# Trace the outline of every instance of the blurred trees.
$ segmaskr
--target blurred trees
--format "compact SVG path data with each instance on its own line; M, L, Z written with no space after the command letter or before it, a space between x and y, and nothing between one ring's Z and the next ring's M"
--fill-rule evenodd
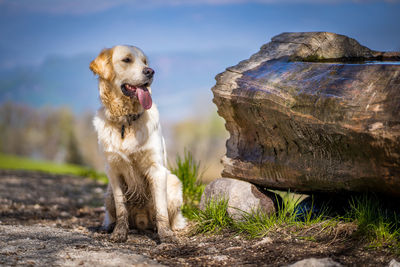
M225 143L228 137L228 133L225 129L224 120L217 114L216 109L204 116L201 116L197 118L192 118L176 123L173 127L173 136L172 140L167 140L167 144L170 158L171 159L178 154L182 154L185 149L191 152L191 153L195 159L200 161L201 165L204 169L200 170L204 182L208 182L216 178L220 177L223 167L220 160L225 153Z
M39 159L43 159L63 163L71 163L83 165L93 168L98 171L104 171L104 159L98 148L97 135L92 124L94 113L90 112L75 114L68 108L34 108L13 103L0 104L0 153L19 155ZM164 124L164 131L170 163L174 162L177 155L182 155L185 149L191 152L194 158L201 163L203 176L203 180L208 181L220 176L222 169L220 161L225 152L225 144L228 134L224 126L224 120L218 116L215 109L210 108L210 112L196 118L191 118L171 124Z
M6 103L0 106L0 152L4 153L68 163L84 165L97 168L103 165L102 159L99 156L92 158L91 155L98 154L97 145L97 139L91 121L94 114L85 114L82 116L74 116L70 109L66 108L46 108L36 109L26 106L13 103ZM85 150L94 150L89 153Z

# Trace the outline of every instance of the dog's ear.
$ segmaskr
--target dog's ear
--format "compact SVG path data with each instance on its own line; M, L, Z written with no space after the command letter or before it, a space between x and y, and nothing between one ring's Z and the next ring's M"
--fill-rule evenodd
M110 81L114 79L114 73L112 65L112 49L103 49L97 57L90 64L90 68L95 75L96 73L100 77L106 80Z

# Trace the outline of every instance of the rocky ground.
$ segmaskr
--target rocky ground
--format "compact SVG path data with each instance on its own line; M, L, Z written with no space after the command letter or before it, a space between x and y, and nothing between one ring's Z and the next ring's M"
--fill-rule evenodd
M306 239L282 232L271 233L268 238L251 240L228 233L217 235L193 235L188 230L179 234L179 243L159 244L154 233L139 233L131 230L127 243L110 243L109 235L98 231L104 214L102 203L105 186L92 180L69 176L53 175L36 172L12 171L0 171L0 265L8 266L15 265L109 266L156 265L179 266L211 266L216 265L239 266L280 266L290 264L308 258L330 258L334 261L346 266L387 266L392 259L400 259L388 249L378 249L366 248L365 244L348 235L348 230L343 231L339 229L328 234L319 234L314 238ZM340 237L346 233L346 238Z

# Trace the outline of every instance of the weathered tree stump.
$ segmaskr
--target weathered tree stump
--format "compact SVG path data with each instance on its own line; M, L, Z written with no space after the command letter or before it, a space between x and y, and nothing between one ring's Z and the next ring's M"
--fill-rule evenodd
M313 33L284 33L275 37L250 58L216 76L217 83L212 89L219 114L225 119L230 136L226 144L227 152L223 160L224 168L222 176L236 178L270 188L309 192L375 191L394 196L400 196L400 65L395 62L376 62L372 65L369 61L392 61L400 59L400 53L373 51L361 45L355 40L342 35L324 32Z

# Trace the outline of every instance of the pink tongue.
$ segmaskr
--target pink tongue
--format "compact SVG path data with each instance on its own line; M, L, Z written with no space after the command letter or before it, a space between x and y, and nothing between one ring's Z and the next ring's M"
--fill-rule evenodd
M137 93L138 97L140 103L144 109L150 109L152 105L152 99L150 95L150 92L145 88L138 87L137 89Z

